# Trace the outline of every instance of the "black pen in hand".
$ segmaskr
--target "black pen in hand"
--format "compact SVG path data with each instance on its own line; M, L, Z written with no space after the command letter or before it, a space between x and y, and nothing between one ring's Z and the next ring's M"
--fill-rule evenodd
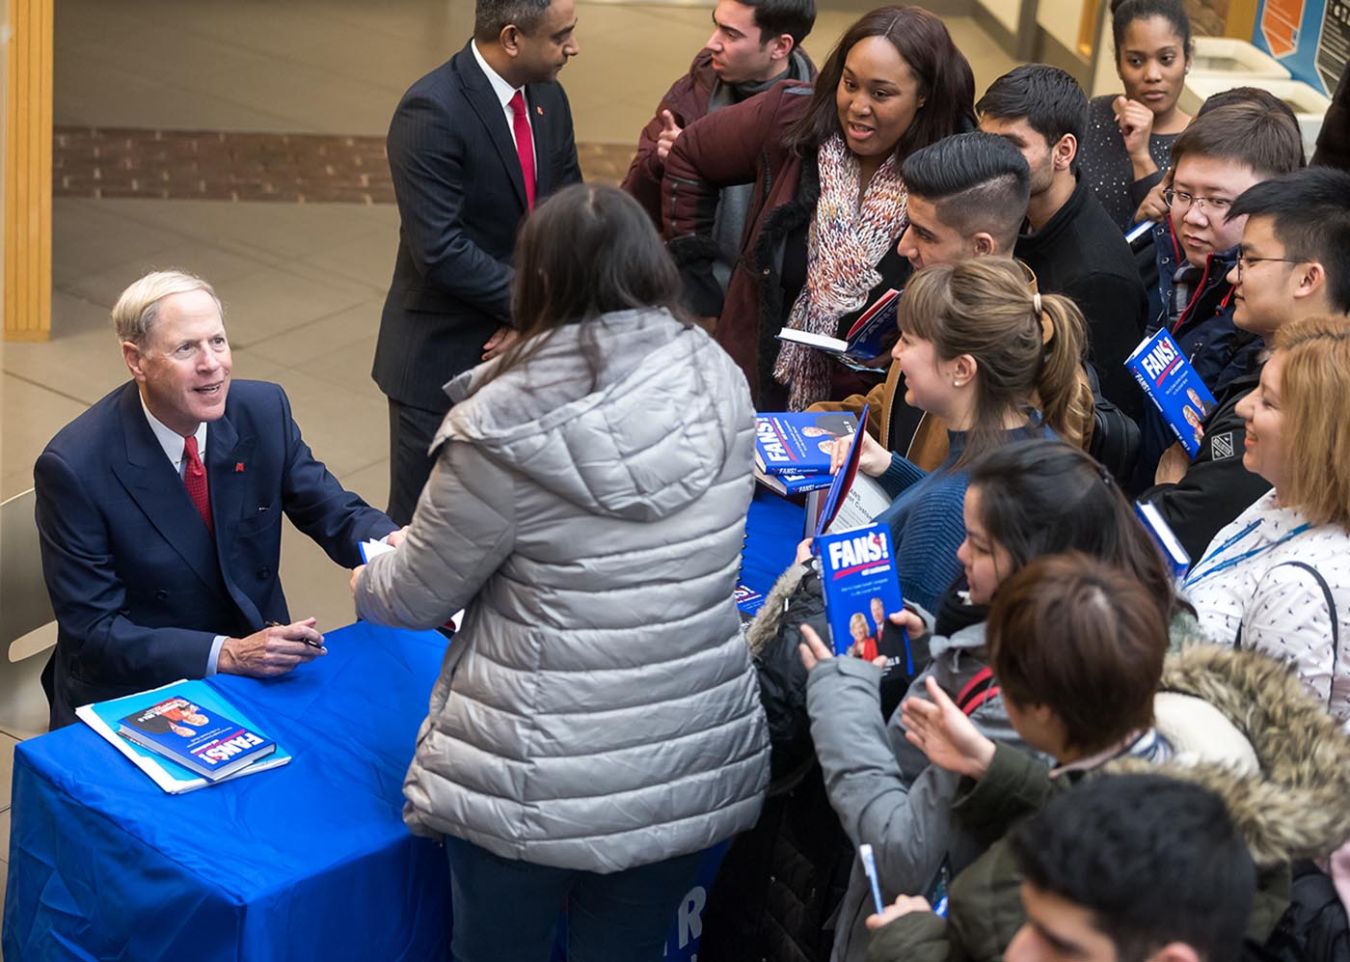
M314 641L308 638L300 638L301 641L308 646L319 649L323 649L324 645L322 641ZM265 627L287 627L281 623L269 620L265 623Z

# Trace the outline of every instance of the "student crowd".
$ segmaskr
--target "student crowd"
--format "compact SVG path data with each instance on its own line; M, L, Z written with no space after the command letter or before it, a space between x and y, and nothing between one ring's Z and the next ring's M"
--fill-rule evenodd
M1121 0L1111 11L1121 94L1091 100L1067 72L1037 63L1014 68L977 97L971 69L939 18L918 7L882 6L849 27L818 71L800 48L816 17L812 0L718 0L712 36L644 129L622 190L581 185L568 105L556 74L578 50L573 0L479 0L473 41L404 95L388 139L403 228L373 371L391 407L391 499L387 516L341 488L305 446L280 386L232 379L221 302L207 282L177 271L151 274L130 286L113 313L131 380L60 432L35 466L44 567L61 634L45 679L55 725L72 721L74 706L187 676L284 673L324 652L314 619L291 620L277 576L283 513L349 568L358 615L386 625L438 627L463 608L405 783L407 825L448 843L456 960L546 960L565 901L569 958L658 960L672 911L711 847L732 840L703 914L700 960L1208 960L1331 957L1309 947L1348 928L1336 894L1350 900L1350 660L1338 657L1350 627L1350 172L1306 164L1298 124L1284 102L1251 87L1212 96L1192 119L1177 106L1193 45L1180 0ZM885 615L914 642L914 672L897 680L866 659L831 656L818 568L806 541L748 626L731 602L751 495L754 410L863 411L861 470L883 486L906 608ZM1199 420L1200 451L1190 458L1123 364L1141 340L1166 328L1217 401ZM863 372L775 335L784 327L838 338L888 289L901 290L892 349ZM1133 508L1151 502L1193 561L1178 578ZM356 544L373 538L395 547L361 566ZM875 852L875 889L857 850Z

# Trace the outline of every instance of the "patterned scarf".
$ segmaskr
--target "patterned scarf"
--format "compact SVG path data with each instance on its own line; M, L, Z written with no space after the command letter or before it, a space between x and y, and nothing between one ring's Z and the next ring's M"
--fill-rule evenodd
M837 133L818 148L820 194L808 238L808 258L805 284L789 314L787 327L831 337L836 336L839 318L864 306L868 294L882 280L875 267L904 228L908 197L893 154L874 172L859 206L860 164ZM789 408L795 411L828 397L831 359L818 350L783 341L773 373L776 380L790 388Z

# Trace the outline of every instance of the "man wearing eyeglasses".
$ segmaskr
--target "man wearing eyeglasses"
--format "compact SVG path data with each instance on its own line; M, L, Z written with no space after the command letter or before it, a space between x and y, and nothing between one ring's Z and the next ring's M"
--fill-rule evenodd
M1214 109L1197 117L1172 145L1171 185L1164 194L1169 216L1155 228L1154 243L1158 272L1154 319L1145 336L1166 327L1211 392L1217 395L1235 377L1249 368L1252 355L1261 348L1258 337L1233 325L1234 289L1227 276L1235 267L1245 216L1228 217L1233 203L1249 187L1298 169L1302 164L1302 145L1298 125L1282 114L1251 103L1234 103ZM1141 448L1131 487L1137 492L1152 485L1160 458L1175 439L1157 411L1147 410L1141 419Z
M1195 561L1217 532L1269 489L1269 481L1243 467L1245 422L1236 412L1237 403L1258 385L1267 354L1265 348L1283 325L1314 315L1350 314L1350 173L1327 168L1309 168L1252 186L1235 200L1230 209L1231 221L1245 221L1234 266L1226 278L1233 290L1234 321L1238 329L1253 337L1263 349L1248 356L1248 366L1216 394L1216 406L1204 423L1204 440L1193 462L1176 446L1169 448L1158 465L1154 486L1140 497L1152 501Z

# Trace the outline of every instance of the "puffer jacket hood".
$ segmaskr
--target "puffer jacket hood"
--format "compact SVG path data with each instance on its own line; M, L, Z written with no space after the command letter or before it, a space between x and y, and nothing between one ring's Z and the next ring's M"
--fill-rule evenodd
M1249 742L1261 770L1247 774L1231 766L1180 755L1159 767L1136 759L1120 759L1107 765L1108 771L1147 771L1203 784L1222 796L1258 867L1271 867L1294 859L1320 857L1339 847L1350 835L1350 738L1283 664L1257 653L1203 645L1168 657L1160 690L1192 695L1215 707Z
M433 443L433 450L449 439L474 443L488 456L588 512L635 520L654 520L682 510L709 490L734 443L739 425L729 423L715 401L729 392L724 366L708 362L715 345L664 311L634 310L607 314L593 321L556 328L526 362L488 381L496 365L484 364L450 382L445 389L455 402Z

